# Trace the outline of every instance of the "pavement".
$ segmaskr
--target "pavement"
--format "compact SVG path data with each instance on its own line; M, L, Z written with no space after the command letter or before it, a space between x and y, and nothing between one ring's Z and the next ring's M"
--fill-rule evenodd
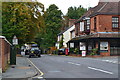
M16 57L16 65L11 65L5 73L2 73L2 79L4 80L5 78L9 79L10 78L14 78L12 79L17 78L30 78L36 76L38 73L34 66L30 63L28 59L24 57Z

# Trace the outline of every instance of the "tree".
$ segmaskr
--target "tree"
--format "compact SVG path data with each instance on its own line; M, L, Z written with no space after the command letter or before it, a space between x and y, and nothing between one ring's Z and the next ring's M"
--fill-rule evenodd
M42 13L44 10L44 5L40 3L36 2L21 2L23 3L19 2L4 2L2 5L2 21L3 27L2 25L3 30L3 34L2 35L4 36L11 42L13 36L16 35L18 37L20 45L21 44L22 44L26 42L32 41L33 40L35 35L36 35L36 33L40 31L40 27L43 27L44 25L44 20L42 18ZM41 8L41 12L40 10Z
M79 19L87 10L88 9L84 8L80 5L79 7L69 7L68 10L67 15L69 18L70 19Z
M42 34L43 35L39 34L38 35L36 38L38 39L36 41L38 42L39 39L41 42L41 44L40 45L45 48L51 47L54 46L57 40L57 35L60 31L61 26L62 24L61 25L62 21L62 13L60 9L59 11L59 8L54 4L50 5L49 7L44 14L45 23L45 27L41 29L43 31L41 32Z

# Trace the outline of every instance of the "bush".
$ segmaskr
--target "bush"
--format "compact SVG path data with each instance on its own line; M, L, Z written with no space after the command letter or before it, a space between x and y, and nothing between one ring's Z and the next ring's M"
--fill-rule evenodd
M74 53L80 54L79 53L79 49L77 48L75 48Z
M98 48L95 48L91 50L93 51L89 54L92 55L96 55L98 50Z

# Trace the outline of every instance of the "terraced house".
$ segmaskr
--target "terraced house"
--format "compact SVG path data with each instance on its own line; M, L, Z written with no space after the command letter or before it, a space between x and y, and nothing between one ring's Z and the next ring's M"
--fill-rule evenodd
M72 39L68 42L68 46L71 50L71 44L73 45L74 43L74 48L78 48L80 54L83 51L85 51L88 56L92 51L96 49L97 51L97 55L109 56L112 55L119 55L120 53L120 32L119 34L120 28L120 3L119 1L113 2L104 2L104 0L100 0L98 4L98 5L93 8L91 8L76 22L75 23L75 35L76 37Z

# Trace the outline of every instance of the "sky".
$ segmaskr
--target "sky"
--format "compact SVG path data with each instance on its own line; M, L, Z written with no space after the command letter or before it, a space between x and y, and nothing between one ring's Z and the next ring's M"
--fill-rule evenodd
M58 6L58 8L62 11L64 15L66 14L69 7L73 6L74 8L74 6L79 7L79 5L81 5L85 8L92 7L96 6L98 4L99 0L36 0L42 3L43 5L44 3L45 9L49 7L49 5L54 4L57 6Z

